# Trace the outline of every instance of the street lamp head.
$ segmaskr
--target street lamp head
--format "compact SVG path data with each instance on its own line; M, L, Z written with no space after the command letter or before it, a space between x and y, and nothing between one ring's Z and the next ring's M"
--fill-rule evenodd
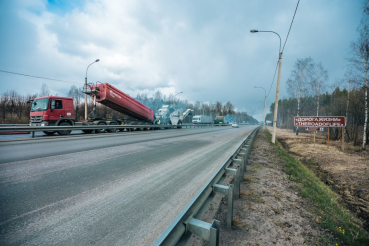
M251 33L255 33L259 31L257 30L250 30Z
M95 62L99 62L99 58L98 60L97 58Z

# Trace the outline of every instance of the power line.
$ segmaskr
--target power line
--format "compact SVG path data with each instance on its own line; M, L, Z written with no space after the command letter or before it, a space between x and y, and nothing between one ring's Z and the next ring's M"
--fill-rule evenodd
M297 10L300 0L298 0L298 2L294 13L293 18L291 22L289 30L284 44L281 52L282 54L285 47L290 31L292 27L293 22L296 14ZM277 64L273 78L271 86L267 97L268 97L271 91L275 78L277 70L279 63L279 59L277 63Z
M16 75L20 75L23 76L36 78L41 79L56 81L61 82L71 83L76 84L74 83L81 84L85 84L82 82L77 82L67 81L55 79L45 78L43 77L30 75L18 73L8 71L0 70L0 72L12 74Z
M290 27L285 41L284 45L282 49L282 54L284 49L284 48L286 44L290 31L295 17L295 15L297 11L297 10L300 0L298 0L298 1L294 14L293 19L292 19Z
M276 67L274 75L270 89L268 93L267 99L268 98L270 93L275 79L276 73L279 63L279 62L278 60Z

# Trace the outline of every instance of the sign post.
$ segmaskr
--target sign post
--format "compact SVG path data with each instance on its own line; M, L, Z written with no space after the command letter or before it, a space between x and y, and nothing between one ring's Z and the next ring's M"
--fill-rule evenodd
M344 152L344 129L342 126L342 149Z
M328 136L327 145L327 149L329 149L329 126L328 128Z
M332 127L342 127L342 149L344 152L344 142L343 129L346 125L345 117L343 116L303 116L301 117L294 117L294 126L297 127L305 127L306 130L314 131L314 149L315 147L315 131L319 131L317 130L323 131L324 129L323 128L327 127L328 129L327 149L329 149L329 128Z

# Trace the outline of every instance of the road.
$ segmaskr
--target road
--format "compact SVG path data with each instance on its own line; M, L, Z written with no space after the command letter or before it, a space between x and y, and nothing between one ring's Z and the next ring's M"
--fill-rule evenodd
M151 245L161 234L216 171L233 152L255 126L242 126L238 128L222 127L191 129L177 129L161 131L151 131L115 134L76 136L6 142L0 143L0 245Z
M32 134L30 133L26 134L0 134L0 141L5 140L15 139L19 139L32 138ZM41 132L35 132L35 137L38 138L44 137L44 138L48 137L45 133ZM85 134L81 131L72 131L71 134L72 135L81 134ZM57 135L56 133L55 135Z

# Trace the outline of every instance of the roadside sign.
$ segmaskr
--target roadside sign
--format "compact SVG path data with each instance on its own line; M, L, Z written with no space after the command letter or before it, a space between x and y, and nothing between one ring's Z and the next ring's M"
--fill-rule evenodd
M324 131L324 128L322 127L305 127L305 130L308 131Z
M313 117L307 116L304 116L300 117L294 117L294 126L301 127L345 127L346 122L344 116L325 116Z

